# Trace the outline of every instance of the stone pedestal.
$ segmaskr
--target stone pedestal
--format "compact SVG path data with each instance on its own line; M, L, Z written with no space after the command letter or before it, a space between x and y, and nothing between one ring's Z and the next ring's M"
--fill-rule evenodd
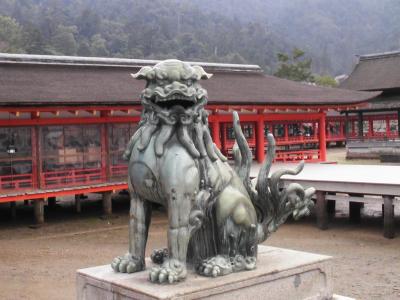
M118 299L123 300L138 299L142 300L159 299L232 299L238 300L243 299L272 299L276 300L301 299L336 299L332 291L332 283L330 257L321 255L273 247L259 246L259 256L256 270L236 273L216 278L209 278L197 275L190 270L186 281L172 285L152 284L148 279L148 271L131 274L125 274L115 273L109 265L77 270L77 299L82 300L105 300ZM147 266L151 268L151 262L147 262Z

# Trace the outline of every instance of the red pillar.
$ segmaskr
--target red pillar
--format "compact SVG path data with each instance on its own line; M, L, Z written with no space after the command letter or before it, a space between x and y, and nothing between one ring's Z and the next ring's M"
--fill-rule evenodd
M227 150L228 152L227 145L227 123L220 123L220 142L221 146L220 148L223 154L227 155Z
M288 128L288 124L285 123L284 126L284 140L287 141L289 140Z
M111 169L109 155L110 151L109 142L109 128L107 123L101 125L100 129L101 139L101 164L103 179L104 181L108 181L110 179L111 173ZM102 111L101 113L101 117L105 117L109 116L109 112L107 111Z
M324 112L323 114L319 120L319 141L320 153L320 157L321 161L326 161L326 116Z
M214 120L212 123L212 137L215 144L220 150L221 148L220 131L220 122L218 120Z
M265 156L265 134L264 129L265 131L265 125L262 113L257 116L256 133L256 158L259 163L263 163Z
M369 121L369 125L368 132L369 137L373 137L374 135L373 120L374 119L370 119Z
M389 137L391 136L390 123L390 117L386 117L385 121L386 123L386 136Z

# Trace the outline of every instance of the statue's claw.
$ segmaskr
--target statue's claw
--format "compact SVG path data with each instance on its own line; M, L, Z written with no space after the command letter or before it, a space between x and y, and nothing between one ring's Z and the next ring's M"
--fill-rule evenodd
M112 269L116 272L125 273L132 273L140 271L144 269L144 265L143 260L137 259L139 258L134 257L128 253L126 255L117 257L112 261L111 265Z
M253 270L256 266L256 258L252 256L245 257L241 255L237 255L234 257L221 256L219 255L203 261L197 268L197 272L201 275L209 277L214 277L221 276L229 274L233 272L237 272L245 270Z
M150 271L149 276L149 281L156 283L167 283L171 284L182 280L187 277L187 273L186 266L181 262L175 259L168 259L164 261L161 267L155 267Z
M219 255L205 260L198 266L197 267L197 272L201 275L209 277L215 277L219 276L226 275L233 272L232 265L229 257Z

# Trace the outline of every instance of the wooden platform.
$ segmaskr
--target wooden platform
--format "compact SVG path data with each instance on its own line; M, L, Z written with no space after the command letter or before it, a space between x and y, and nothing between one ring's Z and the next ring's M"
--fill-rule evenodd
M317 189L316 198L316 206L317 224L319 228L324 229L328 228L328 217L329 211L334 211L334 205L335 201L347 201L350 205L350 218L356 221L360 218L360 211L364 203L380 203L383 205L384 223L384 236L388 238L393 238L395 234L394 213L394 205L400 205L400 201L398 197L400 196L400 166L368 165L350 165L328 164L306 164L303 171L299 174L295 176L285 175L283 179L286 184L293 182L297 182L301 184L305 187L313 187ZM294 168L296 164L274 164L270 173L282 168ZM251 172L251 176L257 176L260 165L253 165Z

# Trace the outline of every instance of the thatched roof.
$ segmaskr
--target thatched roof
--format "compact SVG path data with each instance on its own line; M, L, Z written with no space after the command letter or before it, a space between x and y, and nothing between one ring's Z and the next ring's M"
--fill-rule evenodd
M132 79L129 73L136 73L143 65L153 65L159 61L125 59L54 56L7 54L0 54L0 105L6 106L29 105L123 105L139 103L139 95L144 87L145 82ZM204 63L195 62L214 75L211 79L201 84L208 90L209 104L256 104L321 105L350 104L361 103L377 96L380 92L361 92L335 88L319 87L278 78L263 74L261 68L255 65Z

